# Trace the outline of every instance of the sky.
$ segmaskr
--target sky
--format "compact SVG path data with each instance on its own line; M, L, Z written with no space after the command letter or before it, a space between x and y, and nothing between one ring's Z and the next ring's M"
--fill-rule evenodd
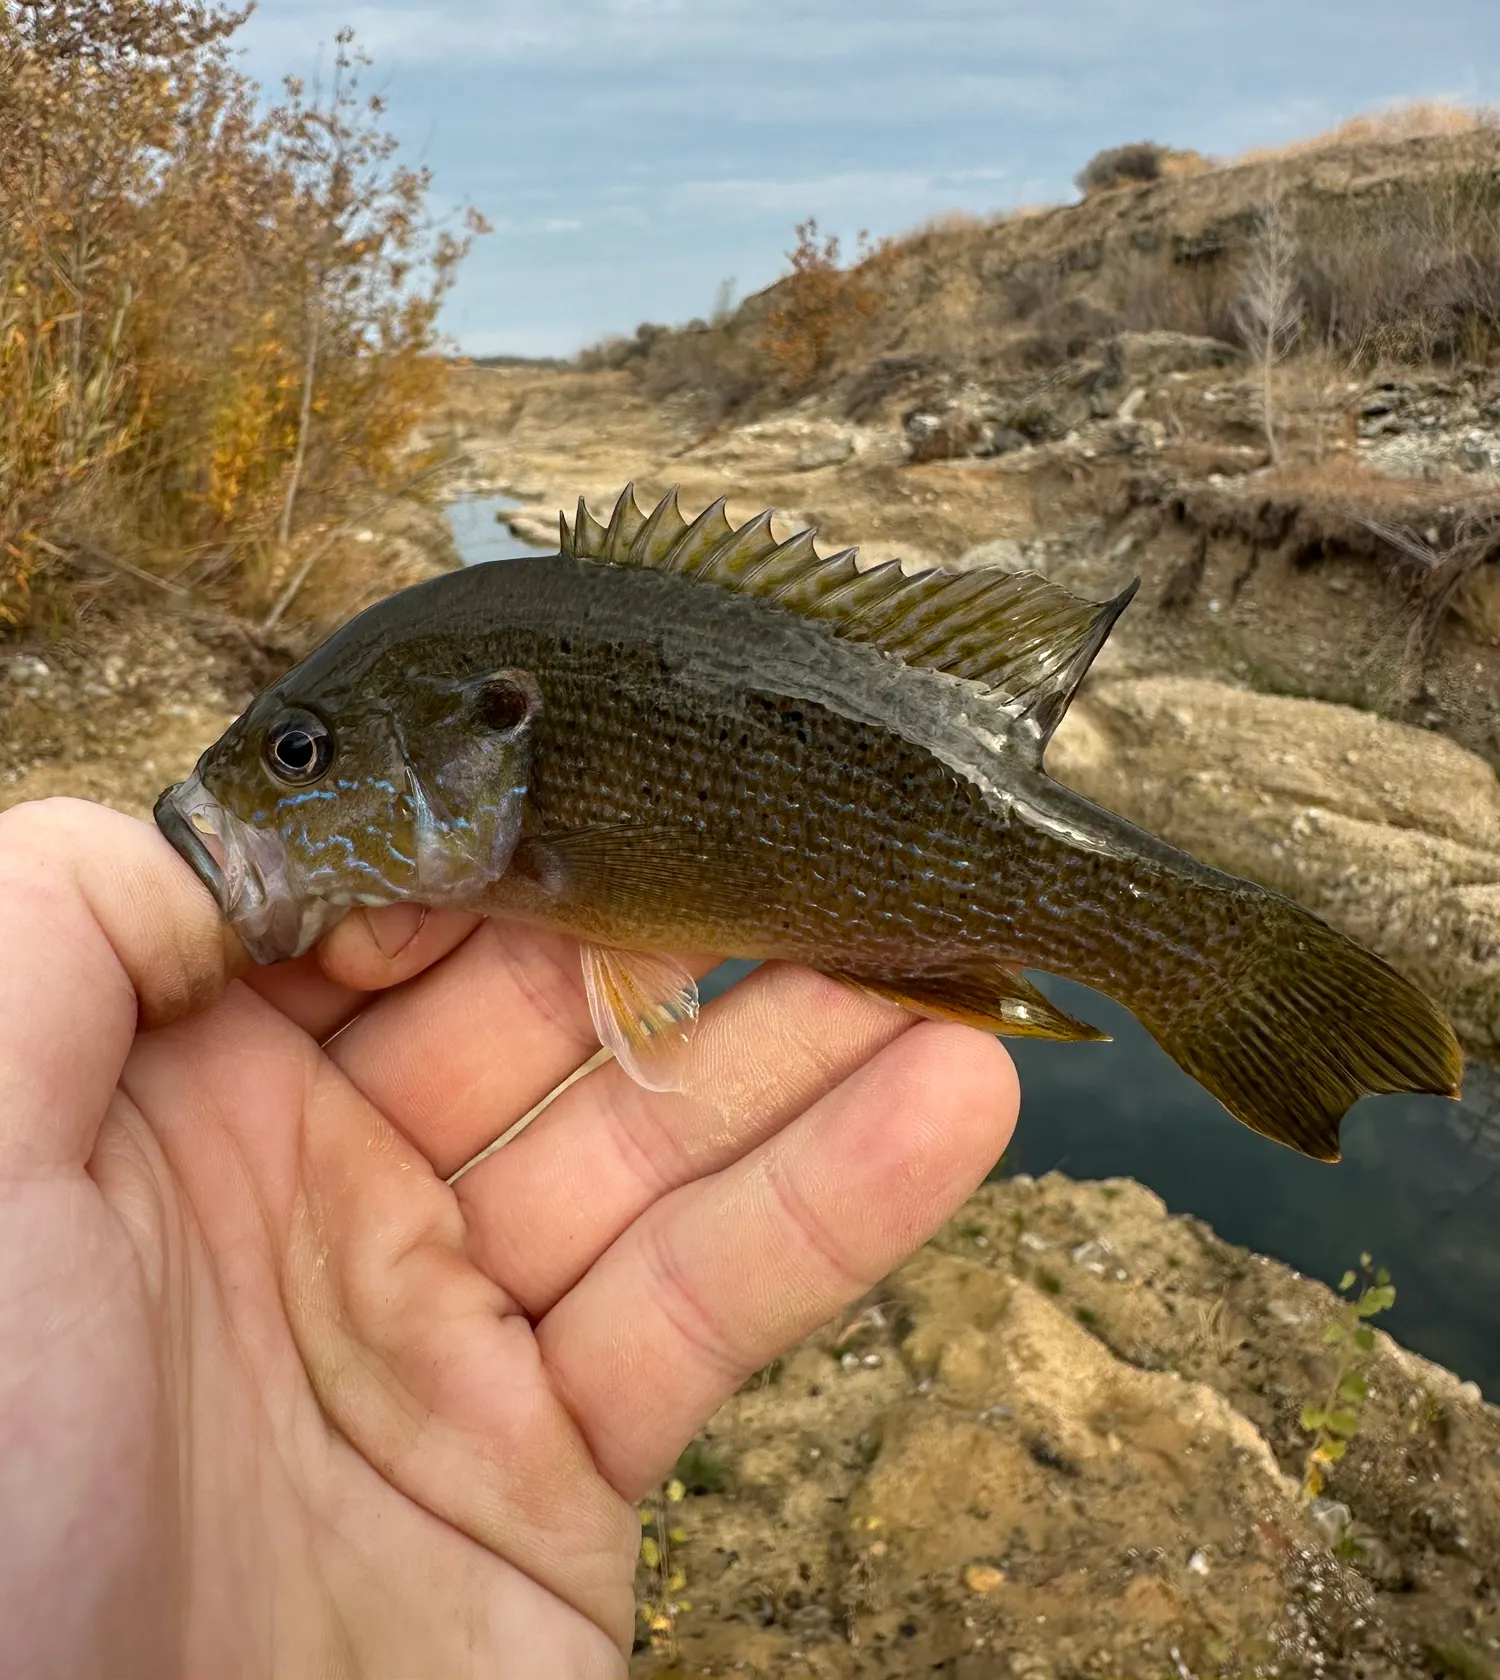
M774 281L806 216L853 247L858 231L895 235L953 208L979 214L1073 198L1072 176L1100 148L1143 138L1223 157L1321 130L1349 115L1413 97L1500 104L1500 5L1494 0L1154 0L496 0L355 4L329 0L263 0L241 35L245 67L266 86L326 64L334 32L350 24L376 61L368 84L385 95L403 156L434 171L433 206L445 215L468 201L494 225L467 262L442 324L466 354L565 355L648 320L674 323L709 314L725 282L741 297Z

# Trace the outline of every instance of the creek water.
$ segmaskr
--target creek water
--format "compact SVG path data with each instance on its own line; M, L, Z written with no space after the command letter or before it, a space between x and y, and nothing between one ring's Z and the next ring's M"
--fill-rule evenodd
M1380 1322L1409 1347L1478 1382L1490 1398L1500 1398L1500 1070L1471 1064L1462 1103L1415 1097L1372 1097L1356 1107L1343 1124L1344 1160L1335 1168L1306 1160L1245 1130L1169 1059L1126 1010L1095 992L1045 975L1033 980L1067 1010L1113 1034L1112 1043L1080 1045L1009 1041L1023 1089L1020 1123L996 1175L1057 1169L1082 1180L1126 1175L1152 1188L1172 1210L1204 1218L1220 1235L1333 1284L1366 1251L1391 1271L1399 1299ZM474 497L449 510L456 542L468 563L540 552L511 536L495 517L519 504L505 497ZM704 999L719 995L754 965L726 962L703 986Z

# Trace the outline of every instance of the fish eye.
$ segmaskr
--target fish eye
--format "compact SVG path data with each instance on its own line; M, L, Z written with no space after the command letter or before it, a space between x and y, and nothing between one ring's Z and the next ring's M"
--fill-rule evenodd
M310 783L324 774L332 761L334 750L332 734L323 721L307 711L294 711L283 716L268 732L265 750L266 762L273 774L281 781L295 785Z
M475 694L475 710L478 721L485 727L499 733L510 733L529 721L540 708L540 697L534 681L526 673L505 670L494 673L479 686Z

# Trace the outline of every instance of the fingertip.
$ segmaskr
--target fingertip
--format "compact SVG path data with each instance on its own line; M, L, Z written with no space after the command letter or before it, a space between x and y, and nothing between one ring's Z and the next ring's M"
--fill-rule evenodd
M1014 1062L1000 1037L974 1028L953 1023L927 1021L908 1036L907 1052L914 1058L923 1076L940 1083L955 1108L983 1127L989 1127L1008 1138L1018 1117L1020 1102L1019 1076Z
M317 946L317 962L325 975L338 984L359 991L381 990L404 982L444 958L467 939L483 917L404 903L371 909L357 908L342 920Z
M889 1045L866 1070L877 1082L878 1095L861 1130L859 1170L868 1176L870 1197L888 1208L898 1225L909 1225L903 1240L916 1247L985 1180L1009 1145L1019 1113L1019 1081L1013 1061L998 1039L973 1028L950 1023L923 1021Z
M909 1050L926 1076L939 1086L954 1118L953 1134L972 1139L977 1154L998 1159L1010 1142L1020 1111L1019 1076L1013 1060L1000 1038L975 1028L946 1022L924 1022L909 1036Z

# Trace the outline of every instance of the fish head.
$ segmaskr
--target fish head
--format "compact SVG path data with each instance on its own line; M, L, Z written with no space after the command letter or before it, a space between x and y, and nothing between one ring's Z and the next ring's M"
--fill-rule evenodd
M189 778L164 792L154 811L158 826L215 897L221 911L256 962L270 963L302 955L352 907L407 902L467 908L503 873L519 840L541 693L530 672L502 668L475 675L426 676L363 661L346 671L316 656L264 692L201 758Z

